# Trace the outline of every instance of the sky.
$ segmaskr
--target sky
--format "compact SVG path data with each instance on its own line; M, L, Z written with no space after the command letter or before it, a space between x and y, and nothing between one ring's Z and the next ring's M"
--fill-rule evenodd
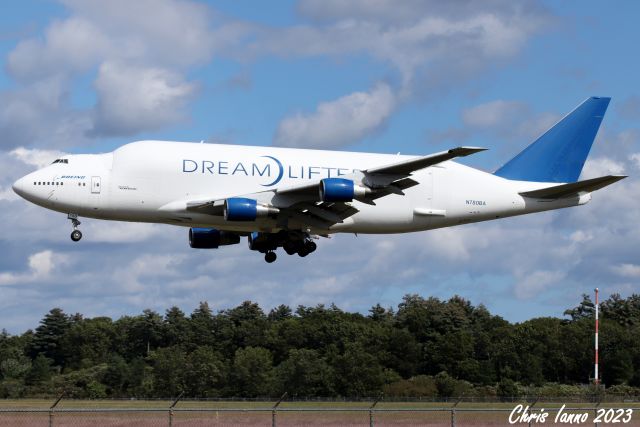
M292 306L336 303L341 309L365 313L376 303L395 308L406 293L447 299L458 294L513 322L541 316L558 316L599 286L603 295L640 293L640 114L638 1L620 1L614 7L599 1L528 1L308 0L267 2L148 0L60 0L24 0L3 3L0 23L0 327L17 334L34 327L53 306L88 317L135 315L148 308L162 312L175 304L189 314L204 300L215 309L231 308L246 300L256 301L266 310L283 303ZM582 175L583 179L613 173L630 177L595 194L588 206L414 234L371 236L337 235L321 241L317 252L305 258L282 256L272 265L243 244L210 251L189 249L186 229L164 225L121 223L82 219L83 241L74 244L69 238L71 226L65 215L32 205L12 193L11 184L18 178L49 163L62 153L106 153L132 140L153 139L424 155L464 144L490 148L460 162L492 172L589 96L611 96L612 101Z

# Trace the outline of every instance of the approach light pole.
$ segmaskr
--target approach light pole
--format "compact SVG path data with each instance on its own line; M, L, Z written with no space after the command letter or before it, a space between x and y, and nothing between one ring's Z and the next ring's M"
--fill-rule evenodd
M595 363L594 382L597 387L600 383L598 367L599 369L599 355L598 344L599 322L599 289L595 287Z

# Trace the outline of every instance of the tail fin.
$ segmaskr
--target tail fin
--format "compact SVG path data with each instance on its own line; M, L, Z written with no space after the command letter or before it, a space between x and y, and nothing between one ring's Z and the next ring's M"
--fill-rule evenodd
M574 182L578 179L609 103L610 97L591 97L586 100L530 145L493 174L507 179L527 181L546 182Z

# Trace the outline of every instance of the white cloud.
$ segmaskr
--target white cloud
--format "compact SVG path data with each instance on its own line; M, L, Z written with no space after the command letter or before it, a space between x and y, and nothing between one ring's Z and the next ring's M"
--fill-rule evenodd
M310 114L299 113L284 119L279 125L274 141L277 145L297 147L321 147L325 148L341 146L358 140L374 133L382 127L394 109L396 101L395 97L388 85L380 83L369 92L356 92L333 101L320 103L316 111Z
M8 187L6 188L0 187L0 201L6 200L9 201L14 200L18 200L19 197L13 192L12 188Z
M587 242L593 239L593 235L591 232L582 230L577 230L570 235L570 240L576 243L582 243Z
M624 173L625 167L622 163L606 157L599 157L595 158L588 158L580 175L580 179L586 179L598 177L611 174L615 175Z
M141 0L133 3L121 0L107 2L64 0L70 14L67 18L55 20L46 28L42 37L33 37L22 41L8 54L7 69L14 78L23 83L23 87L0 94L0 131L3 135L2 144L6 146L56 146L83 145L89 137L133 134L175 124L185 118L184 106L194 96L197 85L187 81L185 74L189 67L205 63L211 58L217 42L212 25L212 17L208 6L189 1L167 0ZM97 68L98 72L95 83L97 102L95 108L71 108L70 99L74 80L81 76L91 78ZM221 27L221 39L228 41L241 33Z
M491 58L497 59L507 57L517 52L528 38L546 24L549 18L543 8L514 6L512 2L496 2L471 6L458 4L454 7L442 6L441 2L413 2L405 7L386 1L350 3L346 5L329 2L305 1L299 7L300 12L322 24L257 30L256 41L249 45L252 55L275 54L284 56L339 55L363 52L378 60L389 63L402 74L403 88L407 91L417 69L438 62L444 66L445 73L458 75L462 69L471 70L482 66ZM433 71L427 67L425 78L433 77Z
M28 165L38 168L42 168L52 163L53 160L63 157L66 153L56 150L46 150L34 148L30 149L23 147L19 147L9 152L10 155Z
M33 38L20 42L9 55L7 66L12 75L21 80L28 81L59 73L65 74L83 72L106 61L115 61L135 63L149 63L181 68L211 59L213 44L209 9L204 5L188 1L164 0L141 0L133 3L122 0L114 0L109 2L64 0L71 13L67 19L54 21L46 30L43 38Z
M545 290L551 286L560 282L566 277L566 273L561 271L535 271L533 272L528 272L525 274L521 274L521 276L517 282L514 289L515 296L520 299L530 299L544 293Z
M353 101L360 102L373 101L375 90L365 97L363 93L355 93L331 102L322 102L314 115L299 114L285 118L280 124L274 139L279 145L329 147L352 143L373 131L402 103L424 96L433 96L433 92L445 90L467 78L469 74L483 70L489 63L515 55L530 36L540 30L549 19L545 11L535 7L514 7L512 3L499 1L488 5L448 7L436 2L417 2L414 6L402 7L387 1L341 4L330 2L304 1L299 6L299 12L321 24L315 25L300 25L282 28L260 28L255 30L255 39L243 50L234 48L234 54L241 56L256 56L274 54L286 57L297 56L336 56L365 54L378 61L391 65L392 70L398 73L401 81L391 97L362 121L355 120L347 111L343 118L337 115ZM317 138L310 131L320 132L321 137ZM333 134L330 120L335 122ZM503 107L503 112L511 112Z
M636 169L640 169L640 153L634 153L629 156L629 160L633 162L633 164Z
M54 269L61 265L65 264L67 260L66 256L59 254L55 254L50 250L46 250L29 256L28 261L29 271L24 273L4 272L0 272L0 285L14 285L24 283L33 282L45 279L49 277Z
M9 148L20 146L59 147L81 144L87 140L83 134L88 126L88 117L85 112L72 110L68 104L68 80L59 76L51 75L22 87L5 91L0 93L0 134L2 134L0 145Z
M15 77L24 81L30 81L44 78L54 73L71 73L85 71L100 61L112 48L107 36L90 21L81 17L73 16L63 21L54 21L46 30L44 40L36 39L30 39L20 42L13 51L9 53L7 64L8 71Z
M178 231L178 229L170 228L164 225L157 224L118 222L112 222L105 226L105 222L99 222L88 222L86 230L86 234L93 242L126 244L129 243L146 241L164 234L169 234L176 237L176 233L167 230Z
M616 274L624 277L633 278L640 278L640 265L632 264L629 263L625 264L620 264L611 268Z
M492 127L501 126L507 123L511 123L514 117L522 117L529 110L525 103L514 101L497 100L475 106L464 110L462 114L463 122L466 125L476 127Z
M95 112L94 127L90 132L99 135L129 135L148 130L155 130L185 119L184 108L195 92L195 85L185 82L180 75L165 69L130 66L117 63L106 62L101 65L95 85L99 96L99 100Z

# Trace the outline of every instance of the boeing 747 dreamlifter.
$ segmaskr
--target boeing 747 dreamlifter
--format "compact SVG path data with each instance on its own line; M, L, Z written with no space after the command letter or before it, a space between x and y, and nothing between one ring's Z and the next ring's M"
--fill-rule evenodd
M304 257L316 249L315 239L335 233L365 233L376 234L415 232L580 205L591 200L591 192L611 184L625 177L612 175L577 181L611 98L593 97L585 101L514 158L492 174L451 161L485 150L477 147L459 147L426 156L408 156L315 150L154 141L133 142L106 154L68 155L18 180L13 186L14 191L26 200L46 208L67 214L73 225L71 240L79 241L83 235L78 228L80 216L108 220L172 224L189 228L189 243L192 248L216 248L239 243L246 235L250 249L264 253L266 262L275 262L277 249Z

